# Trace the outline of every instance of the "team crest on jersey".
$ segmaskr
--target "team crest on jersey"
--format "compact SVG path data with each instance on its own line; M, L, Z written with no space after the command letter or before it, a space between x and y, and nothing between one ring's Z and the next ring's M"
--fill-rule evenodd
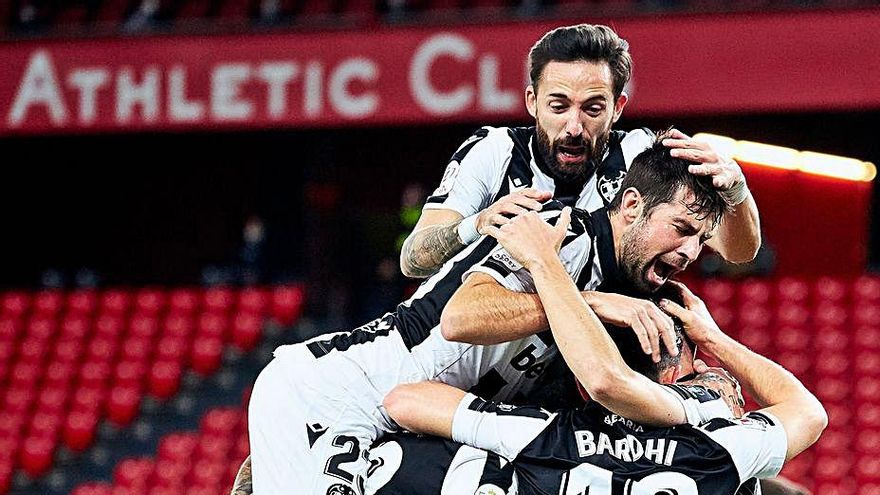
M597 189L604 200L606 204L610 203L614 198L621 186L622 182L627 172L622 170L617 172L616 177L604 176L605 175L599 177L597 185Z
M355 491L352 488L342 484L335 484L330 486L327 492L327 495L355 495Z
M474 495L505 495L506 493L503 489L493 484L483 484L475 491Z
M453 159L447 166L440 183L433 195L436 196L442 196L448 194L451 190L457 178L460 168L460 163Z

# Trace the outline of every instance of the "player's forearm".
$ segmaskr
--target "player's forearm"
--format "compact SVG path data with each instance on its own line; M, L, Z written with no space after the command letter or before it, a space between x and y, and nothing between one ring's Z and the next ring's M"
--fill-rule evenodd
M252 495L253 491L252 485L251 464L251 459L249 455L242 464L235 479L231 494L232 495Z
M623 360L615 344L596 315L589 307L563 267L556 259L531 270L557 345L571 370L592 397L611 411L635 421L661 426L682 424L687 420L682 406L658 385L630 369Z
M777 417L782 423L787 435L787 459L791 459L814 443L827 425L828 419L823 406L813 394L807 390L795 376L777 364L749 350L721 332L717 332L702 347L705 352L718 360L722 367L728 370L763 409Z
M548 328L548 323L538 294L518 293L507 289L501 286L487 275L477 273L471 275L448 302L441 315L441 332L446 340L484 345L489 345L512 341L533 335ZM485 282L474 283L473 279L481 277Z
M464 247L459 237L457 229L461 219L453 222L437 225L431 225L412 232L405 241L401 249L400 266L404 275L415 278L425 278L436 272L442 264L451 258Z
M711 246L727 261L735 263L744 263L752 261L755 257L761 245L760 219L757 206L750 192L746 199L730 211L725 213L719 226L717 236L710 241Z
M401 427L411 432L438 436L449 439L452 434L452 426L455 412L466 392L442 383L425 381L415 383L398 385L387 394L383 401L383 406L390 417Z

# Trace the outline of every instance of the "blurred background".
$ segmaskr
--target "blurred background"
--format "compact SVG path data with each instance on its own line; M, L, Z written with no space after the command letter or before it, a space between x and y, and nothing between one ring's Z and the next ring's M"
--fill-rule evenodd
M630 42L635 67L629 103L616 129L675 127L711 141L741 162L761 211L765 245L754 263L732 267L708 252L687 277L725 328L756 350L775 358L803 379L827 405L832 423L819 444L790 463L783 473L822 494L880 494L880 242L874 162L880 162L880 4L856 0L766 1L654 0L0 0L0 146L4 175L0 185L0 215L6 230L0 257L0 493L153 494L225 494L248 450L244 409L250 384L276 345L359 324L395 307L417 284L399 274L398 251L457 146L481 125L533 125L522 104L527 50L544 32L562 24L607 23Z

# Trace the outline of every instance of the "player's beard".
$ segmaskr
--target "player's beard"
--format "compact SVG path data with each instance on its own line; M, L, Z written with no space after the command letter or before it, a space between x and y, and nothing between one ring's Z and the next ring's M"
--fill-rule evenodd
M582 183L597 169L605 153L611 129L597 137L595 148L590 141L585 140L580 136L555 141L551 142L549 136L539 123L536 123L538 150L544 162L550 169L555 179L565 182ZM562 164L556 158L559 146L584 147L584 160L576 163L568 164Z
M652 260L647 253L648 236L647 227L647 218L643 215L637 219L633 225L620 236L620 254L619 267L623 274L623 278L639 291L646 294L656 291L658 289L647 282L646 271Z

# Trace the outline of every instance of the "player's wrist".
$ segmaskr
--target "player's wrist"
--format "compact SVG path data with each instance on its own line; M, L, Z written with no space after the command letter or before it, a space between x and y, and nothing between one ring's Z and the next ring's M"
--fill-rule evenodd
M461 220L458 225L456 230L460 241L463 245L468 245L477 240L480 236L477 226L477 221L479 214L475 214Z
M732 207L737 206L745 201L750 196L750 191L745 180L745 176L741 174L739 178L735 180L731 187L720 192L725 201Z

